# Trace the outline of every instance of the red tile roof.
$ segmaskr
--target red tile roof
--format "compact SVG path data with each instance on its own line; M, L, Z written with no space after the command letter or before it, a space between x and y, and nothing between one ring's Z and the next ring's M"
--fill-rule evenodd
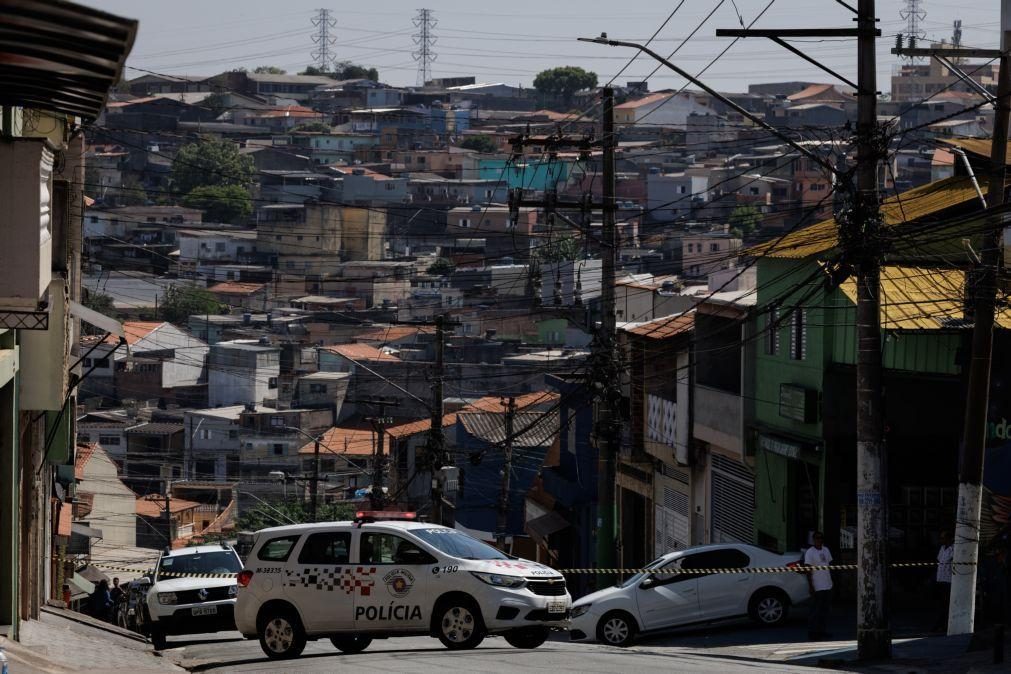
M668 91L664 93L656 93L650 94L642 98L631 101L615 106L614 110L627 110L634 109L648 105L661 102L672 97L674 95Z
M163 322L150 322L134 321L123 323L126 341L128 345L132 345L148 336L152 332L165 323ZM107 343L118 344L118 337L111 335L104 341Z
M815 97L830 93L836 93L835 98L841 101L848 100L848 98L844 92L840 91L832 84L813 84L794 94L787 96L787 100L792 101L802 101L806 99Z
M398 357L367 344L355 343L351 344L343 344L324 347L329 351L353 361L384 362L401 362Z
M434 334L436 328L427 326L409 326L398 325L386 327L377 327L357 334L355 338L360 342L376 342L383 344L397 342L409 337L421 334Z
M79 480L83 479L86 466L92 457L95 451L99 449L99 443L78 443L75 458L75 478Z
M157 494L153 494L141 497L136 500L136 514L143 517L160 517L164 516L165 508L165 497ZM172 514L198 507L200 503L177 498L170 498L170 506Z
M677 335L690 332L694 329L694 312L675 316L668 316L648 322L625 331L636 336L654 339L665 339Z
M321 456L346 454L350 456L370 456L374 453L375 443L375 433L371 428L361 427L333 427L324 433L321 439ZM315 450L315 442L310 442L299 448L299 454L313 454Z
M263 290L265 286L265 284L225 281L208 288L208 292L220 294L249 295L254 294Z

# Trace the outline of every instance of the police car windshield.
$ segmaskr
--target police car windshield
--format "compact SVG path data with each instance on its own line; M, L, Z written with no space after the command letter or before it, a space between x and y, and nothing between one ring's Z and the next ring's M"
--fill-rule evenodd
M158 577L171 577L178 574L205 573L236 573L241 570L241 565L236 555L232 551L223 550L219 551L162 557L158 569Z
M458 530L445 528L436 529L416 529L411 532L430 545L450 556L463 559L476 560L505 560L511 558L500 551Z

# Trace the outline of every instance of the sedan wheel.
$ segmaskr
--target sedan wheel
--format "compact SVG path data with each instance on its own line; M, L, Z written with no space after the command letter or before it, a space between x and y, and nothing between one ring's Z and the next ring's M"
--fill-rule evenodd
M635 635L635 626L628 614L620 613L613 613L604 616L598 624L597 635L598 641L614 646L622 647L631 645Z
M761 591L752 598L749 607L749 614L754 621L762 625L771 626L780 625L786 621L789 609L786 600L780 591L772 590Z

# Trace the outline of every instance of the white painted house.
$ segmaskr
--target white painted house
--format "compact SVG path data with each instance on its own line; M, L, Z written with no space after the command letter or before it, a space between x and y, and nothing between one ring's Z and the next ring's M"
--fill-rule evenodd
M615 123L619 126L635 126L639 125L660 126L682 129L687 129L688 116L693 114L698 115L714 114L713 110L699 94L686 91L681 93L671 92L657 92L635 100L624 103L615 107Z
M74 523L79 522L101 531L103 543L110 547L134 547L136 543L136 495L119 478L117 466L99 443L78 444L75 463L75 475L77 486L73 515Z

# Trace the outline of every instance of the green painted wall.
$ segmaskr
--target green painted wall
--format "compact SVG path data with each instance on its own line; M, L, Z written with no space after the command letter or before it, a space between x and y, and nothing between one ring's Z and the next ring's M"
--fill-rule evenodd
M18 407L15 389L17 376L0 386L0 625L11 625L13 630L9 637L17 638L19 582L19 555L17 543L20 529L19 457L17 429ZM15 331L0 329L0 349L15 349Z

